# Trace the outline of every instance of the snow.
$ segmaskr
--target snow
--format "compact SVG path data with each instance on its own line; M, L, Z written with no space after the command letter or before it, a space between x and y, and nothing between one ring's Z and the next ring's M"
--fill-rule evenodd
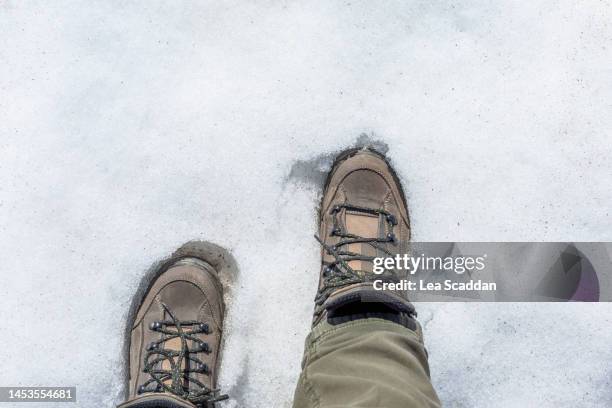
M358 142L361 133L387 149L407 191L415 241L612 241L612 142L612 7L609 1L526 1L495 1L333 2L326 1L290 2L57 1L52 3L5 1L0 4L0 223L2 362L0 385L77 385L77 407L112 406L122 400L122 335L131 298L148 267L190 239L208 240L231 250L241 269L230 310L221 384L234 398L226 407L290 407L305 337L308 332L317 277L319 248L313 237L321 180L334 153ZM418 305L424 327L434 384L447 407L594 407L612 405L611 304L494 304L432 303Z

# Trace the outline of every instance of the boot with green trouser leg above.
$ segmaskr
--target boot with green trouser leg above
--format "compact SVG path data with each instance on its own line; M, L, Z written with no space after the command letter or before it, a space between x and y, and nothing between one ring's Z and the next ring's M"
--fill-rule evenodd
M440 407L440 402L430 380L429 368L421 328L416 319L416 313L405 292L374 289L373 281L396 282L404 278L397 270L388 270L380 275L373 274L373 262L375 257L393 257L407 253L410 236L410 226L406 201L399 180L383 155L368 149L354 149L343 153L337 158L327 180L320 210L320 228L317 237L322 247L322 261L319 286L316 298L312 330L306 341L301 373L295 393L294 408Z

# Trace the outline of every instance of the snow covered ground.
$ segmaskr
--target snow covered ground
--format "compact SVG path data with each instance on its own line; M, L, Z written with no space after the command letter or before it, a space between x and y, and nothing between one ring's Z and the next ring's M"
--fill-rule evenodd
M313 237L321 179L332 153L355 143L361 133L386 144L408 194L415 241L612 241L612 6L609 1L359 1L257 2L85 1L0 1L0 259L1 385L76 385L79 407L110 407L121 400L123 329L132 294L149 265L190 239L205 239L231 249L241 268L230 312L221 383L238 407L290 407L315 293L319 248ZM446 407L612 407L612 304L469 304L420 304L434 382Z

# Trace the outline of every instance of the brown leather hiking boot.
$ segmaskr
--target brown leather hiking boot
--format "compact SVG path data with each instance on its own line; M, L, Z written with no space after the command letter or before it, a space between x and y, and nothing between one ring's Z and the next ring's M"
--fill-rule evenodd
M322 246L322 264L318 291L315 301L313 326L324 318L330 319L343 314L362 314L366 317L374 317L378 314L400 316L411 328L415 325L412 317L417 315L404 292L374 289L372 281L397 282L406 275L392 269L380 275L373 274L373 262L375 257L393 257L397 254L407 253L410 234L409 218L405 197L398 178L382 154L370 149L350 149L338 156L328 176L320 210L320 226L318 239Z
M142 291L137 308L130 321L127 399L119 408L141 408L145 407L174 408L215 407L215 402L227 399L227 395L219 395L216 386L219 365L224 313L223 289L219 276L219 256L208 261L203 257L195 257L186 250L177 254L157 268L152 279L145 283L146 291Z

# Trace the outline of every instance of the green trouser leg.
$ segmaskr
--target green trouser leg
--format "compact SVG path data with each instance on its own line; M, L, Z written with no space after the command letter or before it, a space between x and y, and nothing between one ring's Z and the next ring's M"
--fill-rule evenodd
M350 408L441 407L440 402L430 380L427 356L423 343L422 331L419 324L416 332L392 322L376 318L357 320L333 326L324 321L315 326L307 339L302 366L303 370L299 379L294 400L294 408Z

